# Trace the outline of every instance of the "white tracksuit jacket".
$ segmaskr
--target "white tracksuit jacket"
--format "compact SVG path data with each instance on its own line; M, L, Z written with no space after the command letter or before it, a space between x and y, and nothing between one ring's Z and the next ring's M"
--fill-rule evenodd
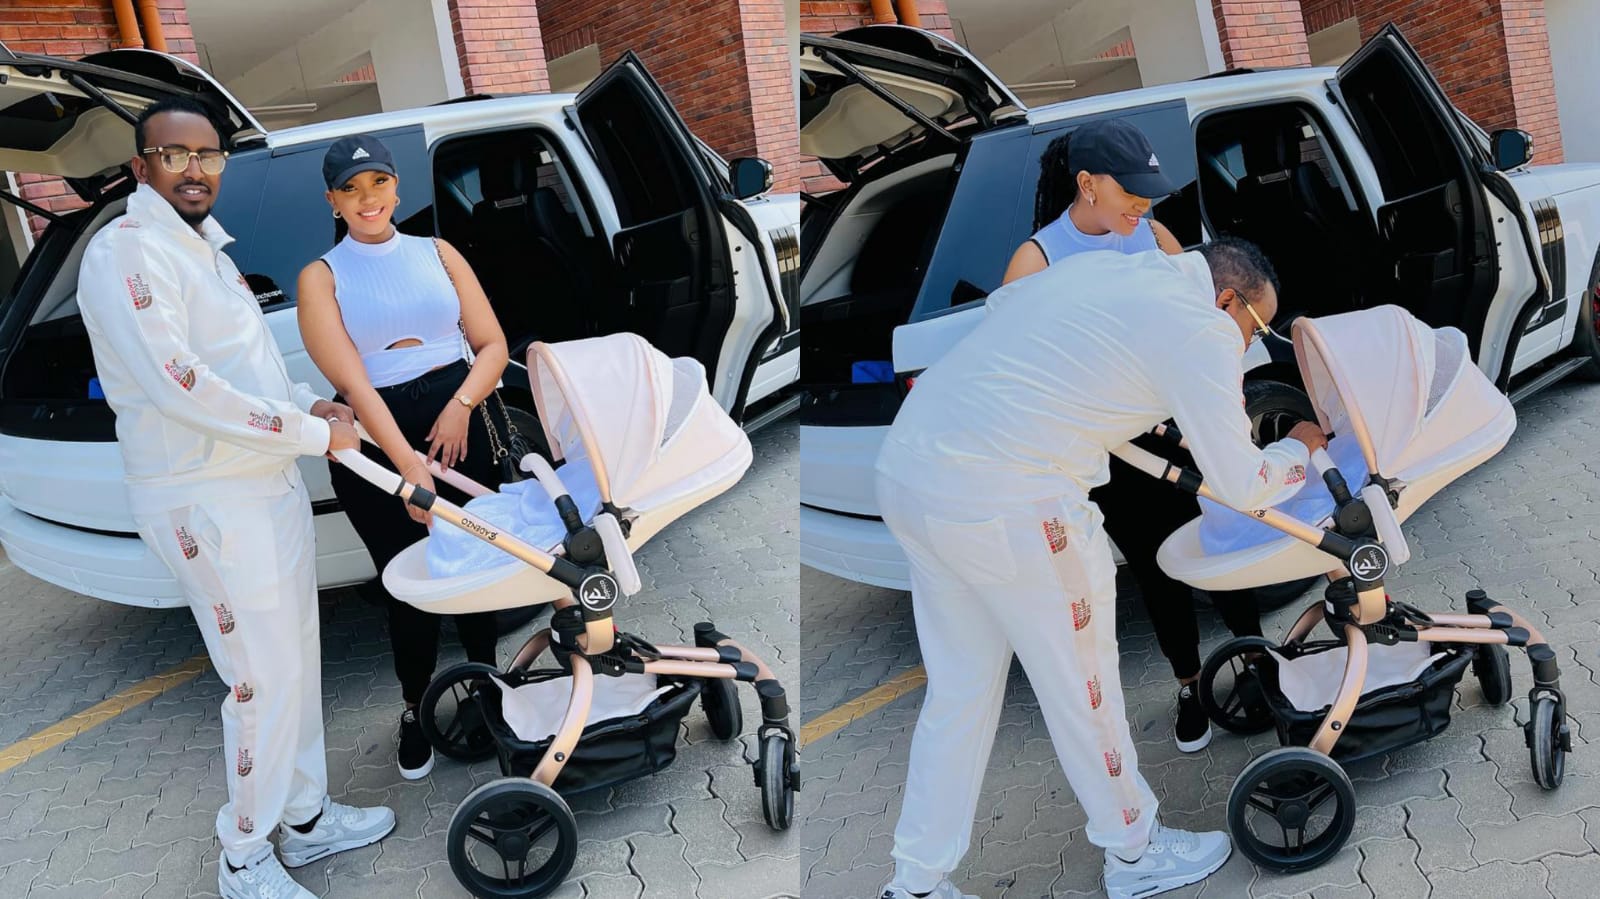
M307 412L317 398L307 385L293 383L255 298L223 248L231 240L211 218L196 231L153 189L141 185L129 200L126 214L110 223L91 239L80 270L78 301L92 343L98 376L115 415L131 508L141 538L171 569L192 609L214 665L229 691L222 708L229 800L217 814L216 829L230 864L242 866L273 850L267 838L278 823L300 824L319 813L326 793L314 528L307 494L295 464L297 456L323 454L329 446L329 423Z
M913 739L907 785L895 839L896 884L914 892L932 890L964 857L1013 653L1023 662L1068 781L1088 817L1087 838L1102 847L1135 854L1147 841L1157 802L1140 773L1123 703L1115 627L1115 568L1099 511L1087 498L1090 489L1108 480L1108 451L1172 417L1186 437L1205 482L1223 501L1245 510L1269 506L1293 495L1306 475L1309 454L1300 442L1287 439L1260 451L1252 443L1242 395L1244 341L1234 320L1215 307L1216 285L1198 252L1172 256L1158 251L1127 255L1102 251L1074 256L994 292L984 322L919 377L886 438L876 466L879 509L910 562L913 607L929 684Z

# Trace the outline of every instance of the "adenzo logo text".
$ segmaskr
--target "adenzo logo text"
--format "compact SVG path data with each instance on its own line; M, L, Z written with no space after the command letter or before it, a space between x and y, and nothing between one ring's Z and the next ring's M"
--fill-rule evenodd
M486 528L469 517L462 516L460 520L462 527L474 534L483 538L484 540L492 542L496 540L498 536L498 531Z

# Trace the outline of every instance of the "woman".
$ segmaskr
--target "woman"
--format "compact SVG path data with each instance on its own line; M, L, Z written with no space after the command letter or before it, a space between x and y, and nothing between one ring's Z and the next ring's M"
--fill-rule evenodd
M363 450L429 491L439 489L413 449L489 487L501 483L480 404L493 392L508 361L507 343L480 284L461 255L445 241L399 234L392 222L398 202L398 179L389 150L375 137L360 135L339 140L328 150L322 167L339 243L299 274L298 320L307 352L382 450ZM394 599L382 586L381 577L365 586L380 593L388 613L390 642L404 703L397 756L402 777L418 780L431 770L434 755L418 724L416 709L437 663L440 618ZM341 466L332 465L331 478L335 494L380 571L406 547L427 535L432 516L378 490ZM456 616L458 632L470 661L495 664L497 630L492 612ZM463 503L466 499L445 486L443 496Z
M1131 253L1160 249L1175 255L1183 248L1163 224L1144 217L1155 199L1176 191L1159 169L1159 161L1146 137L1137 128L1117 119L1087 124L1051 142L1043 155L1035 209L1035 234L1014 253L1004 277L1006 283L1039 271L1069 255L1097 249ZM1212 731L1194 685L1201 669L1192 588L1167 576L1155 562L1160 544L1178 528L1201 514L1194 497L1149 477L1113 456L1110 461L1110 481L1091 492L1090 498L1103 512L1105 529L1123 555L1140 590L1160 646L1180 685L1174 737L1180 751L1197 752L1209 744ZM1234 635L1261 635L1259 612L1250 591L1212 593L1215 607ZM1137 445L1194 470L1194 462L1187 454L1159 442L1139 440Z

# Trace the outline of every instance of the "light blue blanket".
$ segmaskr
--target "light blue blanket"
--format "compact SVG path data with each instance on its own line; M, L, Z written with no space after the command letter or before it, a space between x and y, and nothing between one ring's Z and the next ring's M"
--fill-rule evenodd
M1244 549L1286 537L1284 533L1249 516L1241 514L1205 498L1199 498L1202 514L1200 529L1201 546L1206 555L1215 555ZM1274 508L1305 523L1316 524L1334 511L1335 503L1325 484L1313 466L1307 473L1307 479L1299 492ZM1357 493L1368 477L1368 471L1359 443L1350 437L1341 435L1330 441L1328 451L1353 494Z
M567 532L547 492L535 479L504 484L500 491L472 499L464 508L484 521L541 550L559 545ZM430 576L436 578L453 577L505 565L516 560L513 556L452 525L435 522L427 548L426 561ZM600 508L601 500L593 471L586 459L573 459L556 471L586 522Z

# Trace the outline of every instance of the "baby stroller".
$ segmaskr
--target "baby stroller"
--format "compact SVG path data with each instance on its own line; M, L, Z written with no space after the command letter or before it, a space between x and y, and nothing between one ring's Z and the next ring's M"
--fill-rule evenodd
M704 369L693 359L670 359L633 334L617 335L555 344L534 343L527 352L530 383L553 461L531 453L520 460L549 498L543 509L551 536L536 545L407 481L353 449L335 455L358 475L511 557L504 563L446 577L431 576L427 552L437 533L405 549L383 571L384 584L396 598L430 612L454 614L554 603L551 621L528 640L505 673L477 663L456 666L434 678L418 709L424 731L440 754L468 761L497 756L503 777L476 788L455 811L446 837L451 868L462 885L479 897L541 897L559 888L579 848L575 818L564 797L655 773L675 757L679 723L697 698L717 739L734 740L744 731L735 680L753 684L764 718L757 731L758 757L753 763L766 821L780 831L789 827L800 774L785 692L765 662L707 622L694 626L695 646L656 645L616 629L612 606L641 587L631 553L674 519L732 487L752 463L750 441L708 394ZM512 727L514 717L551 710L551 690L566 707L542 733ZM599 499L582 508L564 486L562 474L593 480ZM596 721L591 706L623 692L645 702ZM494 496L486 487L431 464L433 475L475 497ZM652 678L641 692L621 685ZM553 664L533 667L548 652Z
M1516 426L1511 404L1472 363L1464 334L1454 329L1430 329L1398 307L1388 306L1294 323L1293 337L1299 368L1323 431L1356 439L1371 477L1351 489L1325 449L1311 456L1333 499L1327 517L1312 525L1271 509L1245 512L1288 536L1234 551L1210 555L1202 551L1198 518L1167 539L1157 557L1165 572L1202 590L1234 590L1327 574L1325 597L1298 617L1281 646L1256 636L1232 639L1210 655L1200 673L1199 696L1213 722L1229 731L1252 735L1275 727L1281 747L1254 758L1239 776L1229 796L1226 819L1235 841L1246 856L1269 870L1292 871L1316 867L1338 852L1351 832L1356 808L1351 782L1341 765L1434 737L1448 725L1454 688L1470 665L1489 704L1500 705L1511 699L1512 685L1506 645L1524 648L1534 673L1525 736L1536 781L1547 790L1560 785L1571 744L1555 652L1530 622L1477 589L1466 592L1467 614L1428 613L1388 596L1383 582L1390 569L1410 558L1400 524L1429 497L1503 448ZM1114 452L1145 472L1212 500L1200 477L1130 445ZM1318 622L1327 624L1333 639L1309 640ZM1168 426L1155 432L1181 445L1181 435Z

